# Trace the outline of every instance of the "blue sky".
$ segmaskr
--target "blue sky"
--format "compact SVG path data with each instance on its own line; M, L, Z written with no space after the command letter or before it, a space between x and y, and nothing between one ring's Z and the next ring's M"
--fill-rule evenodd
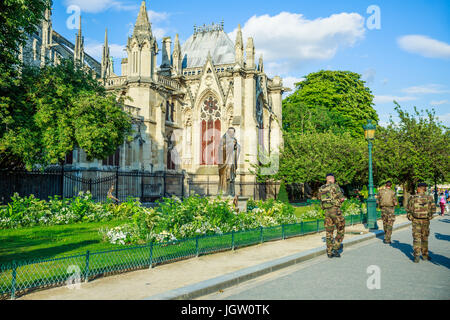
M348 70L362 74L375 96L376 109L380 117L381 124L387 123L390 115L395 115L392 104L394 99L409 110L416 106L420 109L433 108L444 124L450 127L450 1L372 1L356 0L352 1L334 0L310 1L288 0L271 1L241 0L215 1L197 0L172 2L160 0L146 0L147 6L154 34L161 44L162 37L169 36L173 39L178 32L182 43L192 34L194 24L198 25L225 22L225 30L234 42L237 25L241 23L245 42L250 35L254 38L257 55L263 54L266 72L271 76L280 75L284 80L285 86L292 87L293 83L299 81L307 74L321 70ZM108 36L112 54L115 59L115 72L120 74L120 61L125 55L123 50L137 17L141 0L53 0L53 28L73 42L75 38L74 18L79 7L82 17L86 51L100 60L105 28L108 28Z

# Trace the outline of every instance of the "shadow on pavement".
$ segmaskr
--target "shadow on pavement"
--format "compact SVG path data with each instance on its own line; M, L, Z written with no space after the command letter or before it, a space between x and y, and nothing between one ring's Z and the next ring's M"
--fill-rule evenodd
M410 244L402 243L397 240L393 240L391 246L392 247L401 251L412 261L414 260L413 249L413 248Z
M429 256L430 256L432 260L428 262L429 261L423 261L422 259L421 263L431 263L438 266L443 266L449 269L450 269L450 258L437 254L430 250L429 252ZM391 245L392 248L398 249L404 253L408 258L409 260L413 261L414 259L413 251L413 247L409 244L399 242L398 240L394 240Z
M429 262L431 263L435 264L433 265L443 266L449 269L450 269L450 258L437 254L436 254L431 251L429 251L429 256L430 256L432 260Z
M442 233L436 233L435 235L436 239L444 241L450 241L450 235L440 234Z
M439 220L439 222L448 223L450 223L450 219L441 219L443 220Z

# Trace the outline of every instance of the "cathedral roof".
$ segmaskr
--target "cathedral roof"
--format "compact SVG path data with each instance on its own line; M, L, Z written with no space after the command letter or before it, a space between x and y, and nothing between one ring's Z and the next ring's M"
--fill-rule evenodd
M196 32L184 43L181 50L183 59L183 63L182 67L185 68L201 67L206 63L209 53L211 54L212 60L215 65L232 64L235 62L235 51L234 44L223 30L222 28L216 28L216 30Z

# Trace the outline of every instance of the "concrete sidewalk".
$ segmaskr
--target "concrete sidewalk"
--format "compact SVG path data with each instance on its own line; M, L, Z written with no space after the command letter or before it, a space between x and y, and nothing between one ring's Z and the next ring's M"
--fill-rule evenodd
M63 287L34 292L19 298L21 300L139 300L151 297L159 299L175 299L179 298L168 293L174 290L197 284L249 268L257 268L261 265L274 262L278 259L288 259L294 255L301 255L306 252L323 250L325 245L325 232L294 238L281 241L271 242L227 252L213 254L160 266L150 270L144 270L97 279L89 283L82 283L80 289L71 289ZM346 240L352 239L356 240L368 238L360 235L369 233L362 224L346 228ZM395 226L404 225L408 221L405 215L396 218ZM379 220L379 227L382 228L382 222ZM186 299L195 298L193 296Z

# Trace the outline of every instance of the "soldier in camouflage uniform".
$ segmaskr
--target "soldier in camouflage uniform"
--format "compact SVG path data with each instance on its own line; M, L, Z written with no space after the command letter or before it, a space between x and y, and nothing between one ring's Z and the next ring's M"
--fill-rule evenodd
M322 207L325 211L325 226L326 232L327 254L329 258L340 257L339 250L345 235L345 220L340 209L342 203L345 199L341 189L338 184L335 183L335 178L333 174L329 174L327 177L327 184L323 186L319 189L319 199L321 202ZM334 229L337 228L337 234L334 239Z
M431 195L426 195L427 184L422 183L419 184L417 194L410 197L407 207L408 218L412 223L413 242L414 252L414 262L419 264L421 252L424 260L430 260L428 248L428 239L430 232L430 221L436 212L436 207L434 199Z
M391 239L393 227L395 220L395 208L398 204L397 196L395 191L391 189L392 187L392 181L387 181L385 188L379 190L379 193L377 198L377 202L380 208L382 213L383 227L385 234L384 244L391 244Z

